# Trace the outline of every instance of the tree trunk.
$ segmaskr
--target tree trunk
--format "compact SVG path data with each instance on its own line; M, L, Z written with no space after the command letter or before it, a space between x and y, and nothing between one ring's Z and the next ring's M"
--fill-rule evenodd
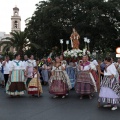
M24 57L24 52L22 48L21 47L18 51L18 54L20 54L21 58L22 61Z

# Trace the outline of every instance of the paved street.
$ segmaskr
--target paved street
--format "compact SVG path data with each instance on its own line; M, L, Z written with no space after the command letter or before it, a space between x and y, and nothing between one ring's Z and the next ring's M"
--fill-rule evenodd
M110 109L106 108L102 108L98 109L97 106L97 95L94 96L96 97L92 100L90 100L86 98L82 100L80 100L78 95L76 94L74 90L72 90L67 98L63 99L60 98L54 99L51 97L53 96L48 93L48 89L47 87L43 87L44 92L42 96L40 98L36 97L33 97L26 95L20 98L11 98L5 94L4 90L1 87L0 90L0 120L43 120L119 120L120 118L120 108L116 111L111 111Z

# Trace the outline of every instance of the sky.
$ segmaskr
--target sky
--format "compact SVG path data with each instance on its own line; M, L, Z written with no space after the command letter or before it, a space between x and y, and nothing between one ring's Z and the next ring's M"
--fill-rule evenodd
M19 9L19 14L21 17L21 30L23 31L25 27L25 20L29 17L31 17L35 10L36 9L35 4L36 4L40 1L42 0L0 0L0 32L4 32L8 33L11 32L11 17L13 14L13 9L16 5Z

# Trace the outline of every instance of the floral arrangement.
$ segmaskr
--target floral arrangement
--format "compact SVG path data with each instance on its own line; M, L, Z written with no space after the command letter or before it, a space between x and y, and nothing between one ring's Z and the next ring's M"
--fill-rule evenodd
M64 57L71 58L77 58L78 56L81 57L83 55L83 51L79 49L75 49L71 50L70 51L68 50L64 51L64 54L63 52Z
M90 55L90 51L89 51L86 49L81 50L79 49L74 49L70 50L67 50L63 52L64 57L67 58L75 58L82 57L84 55Z

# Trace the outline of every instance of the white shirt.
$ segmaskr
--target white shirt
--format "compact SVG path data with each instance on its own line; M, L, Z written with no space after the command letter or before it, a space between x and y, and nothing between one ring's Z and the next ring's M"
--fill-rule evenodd
M95 60L93 60L92 62L96 67L98 64L99 63Z
M95 64L92 63L94 62L90 62L90 65L91 69L96 71L97 69Z
M84 65L83 71L91 70L90 69L90 65L86 65L85 67Z
M15 70L25 70L25 67L22 61L14 60L12 62L11 60L10 71Z
M28 60L26 65L29 67L35 67L37 65L35 60Z
M112 75L116 76L116 71L117 71L114 64L110 64L112 65L108 66L106 72L104 69L104 75L110 76L111 75Z
M66 68L65 67L65 65L63 64L57 68L58 67L54 66L52 67L52 71L57 70L62 70L62 67Z
M23 63L25 67L26 70L27 67L27 61L24 60Z
M9 74L10 71L11 61L7 61L9 62L6 62L4 66L3 65L4 74ZM5 62L4 60L3 63Z
M91 69L90 64L85 66L84 67L80 65L80 70L83 71L87 71ZM79 69L79 68L78 67L78 69Z

